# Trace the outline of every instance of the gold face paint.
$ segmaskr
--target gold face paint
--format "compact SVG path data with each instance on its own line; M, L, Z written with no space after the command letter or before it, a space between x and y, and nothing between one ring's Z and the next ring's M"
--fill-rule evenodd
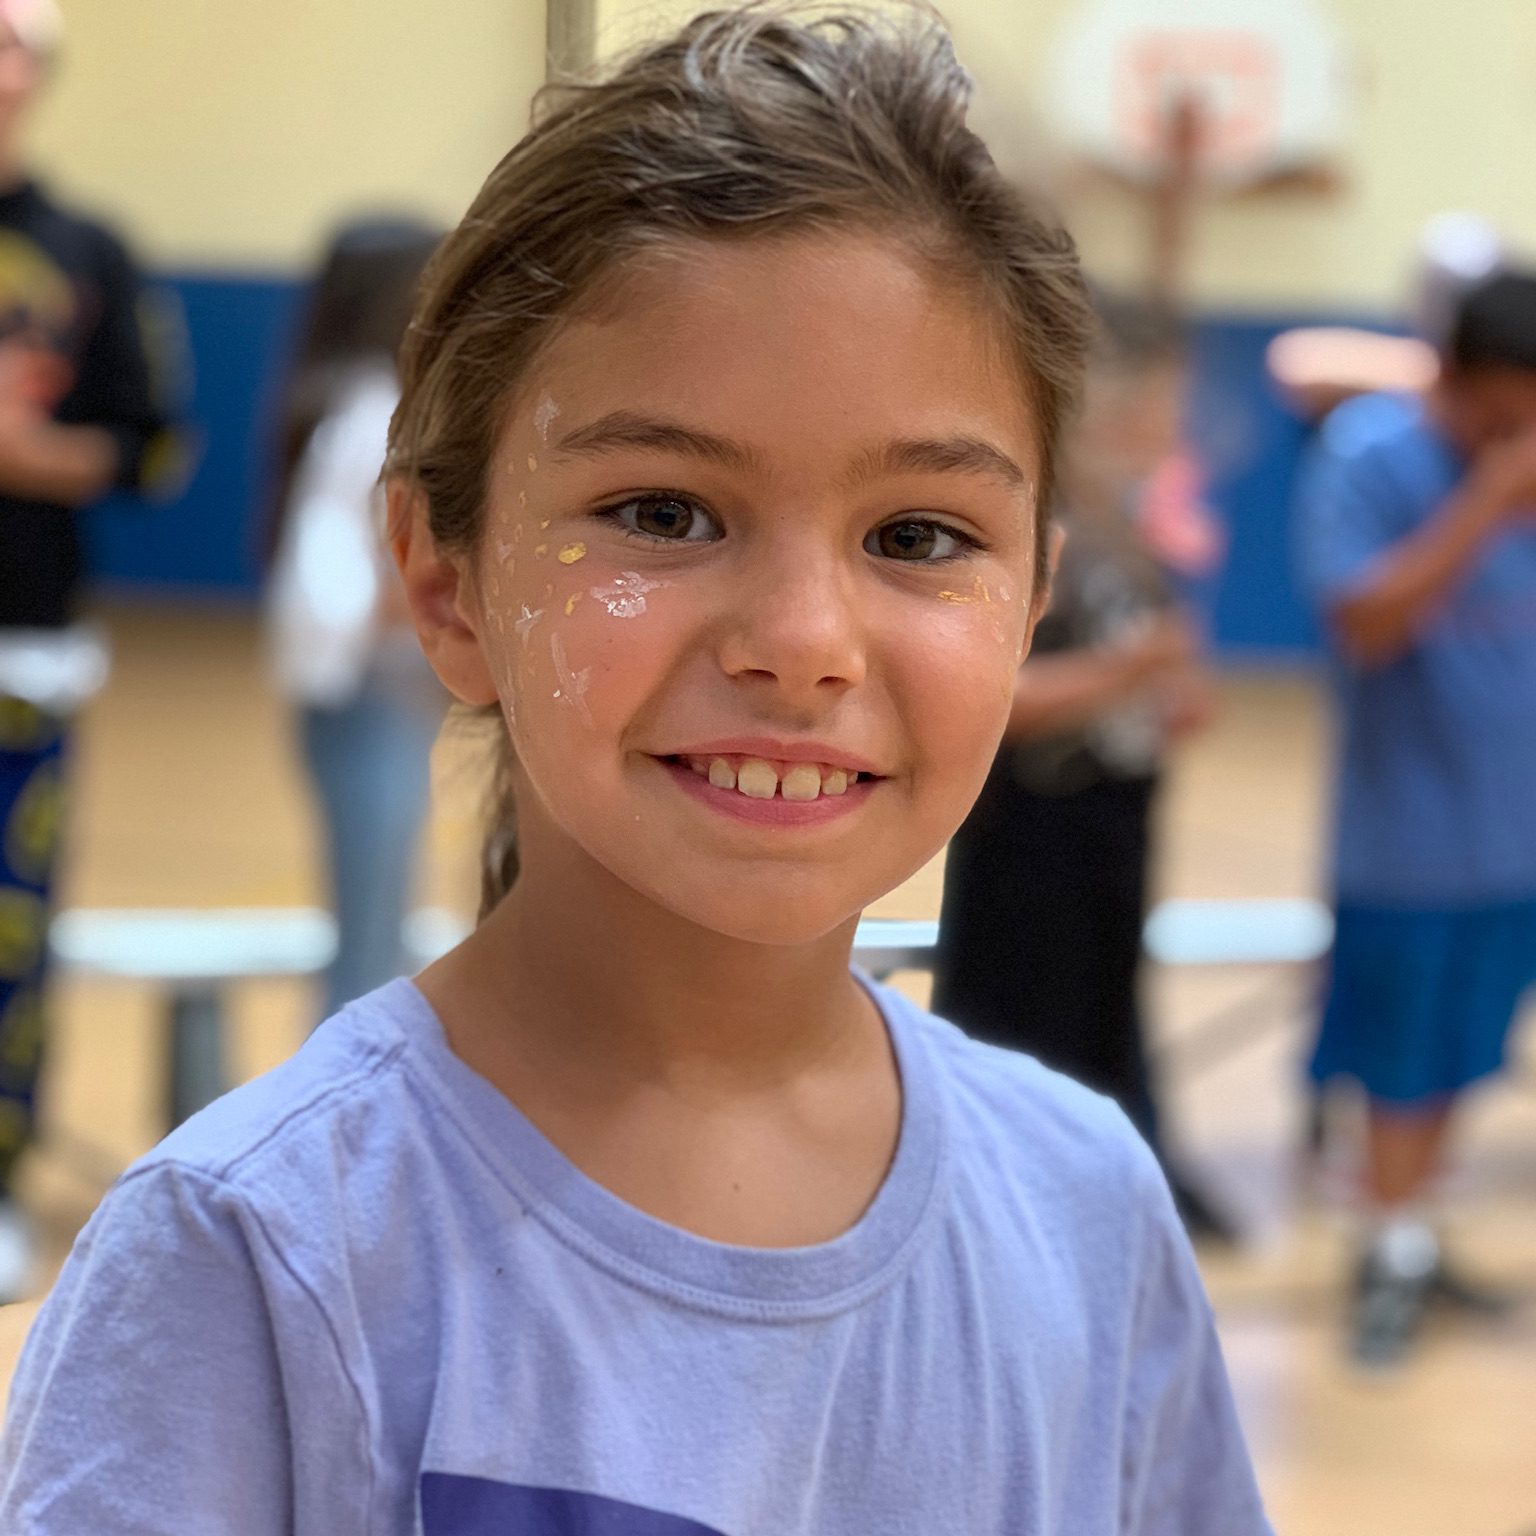
M566 546L559 551L557 558L563 565L571 565L585 558L587 552L585 544L581 542L576 542Z
M567 617L572 615L576 607L581 600L582 594L578 592L570 595L565 605L564 612Z
M538 463L537 459L535 455L529 454L527 461L528 469L530 473L537 471Z

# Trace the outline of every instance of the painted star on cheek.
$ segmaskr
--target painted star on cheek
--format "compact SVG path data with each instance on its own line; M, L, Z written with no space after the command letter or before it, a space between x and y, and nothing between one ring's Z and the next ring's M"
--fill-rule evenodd
M646 594L659 589L664 584L647 580L637 572L622 572L609 585L590 588L591 595L603 604L611 616L625 619L639 617L646 612Z

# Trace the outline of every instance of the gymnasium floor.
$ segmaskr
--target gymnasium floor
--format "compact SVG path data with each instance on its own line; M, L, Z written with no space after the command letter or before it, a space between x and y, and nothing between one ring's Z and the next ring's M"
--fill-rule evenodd
M1384 1381L1354 1376L1338 1359L1337 1281L1347 1233L1347 1167L1308 1171L1297 1159L1295 1061L1307 1034L1308 975L1285 966L1168 970L1152 974L1150 997L1170 1119L1193 1160L1253 1231L1242 1253L1204 1260L1240 1403L1276 1529L1305 1536L1536 1536L1536 1026L1527 1020L1521 1070L1474 1103L1452 1185L1458 1238L1470 1267L1531 1290L1533 1302L1506 1323L1437 1329L1410 1370ZM114 680L79 732L72 865L63 895L68 906L295 905L319 900L312 822L287 751L283 715L263 682L254 624L242 614L121 608L106 613L118 653ZM1229 678L1220 723L1179 762L1165 803L1164 895L1226 898L1316 894L1325 729L1315 687L1294 674ZM141 984L63 981L47 1111L52 1138L26 1169L25 1193L44 1230L51 1274L114 1170L156 1138L161 1040L157 995ZM421 898L456 908L472 901L476 794L474 741L448 736L436 757L437 801ZM264 981L237 989L233 1048L242 1075L262 1070L297 1045L309 1018L305 985ZM931 918L938 909L938 867L930 867L879 907L879 914ZM4 1385L35 1305L0 1309L0 1388Z

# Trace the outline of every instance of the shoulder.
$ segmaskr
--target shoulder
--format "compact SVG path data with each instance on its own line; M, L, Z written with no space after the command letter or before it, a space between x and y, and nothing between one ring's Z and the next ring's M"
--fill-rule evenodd
M940 1082L947 1104L949 1133L959 1158L996 1184L1025 1186L1037 1211L1049 1205L1067 1213L1088 1200L1095 1208L1125 1214L1129 1209L1166 1198L1161 1172L1145 1143L1116 1103L1022 1053L974 1040L956 1026L882 989L891 1013L899 1013Z
M106 1202L129 1206L168 1186L238 1216L242 1223L292 1233L334 1231L330 1221L348 1207L363 1217L367 1187L400 1160L423 1116L407 1064L410 1008L416 995L407 982L396 982L356 1002L320 1026L294 1055L270 1072L230 1092L180 1126L127 1171Z
M95 272L107 279L130 276L135 272L134 262L124 241L109 221L89 211L56 201L44 187L33 182L26 190L18 212L29 233L58 256L72 258L72 262Z
M1405 451L1416 450L1439 456L1449 451L1429 416L1421 396L1402 393L1379 393L1361 396L1344 403L1331 412L1319 428L1317 442L1321 454L1346 463L1367 462L1384 455L1399 456Z

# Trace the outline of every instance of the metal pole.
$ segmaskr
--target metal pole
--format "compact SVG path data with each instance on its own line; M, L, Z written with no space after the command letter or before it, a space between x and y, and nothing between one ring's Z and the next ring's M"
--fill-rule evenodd
M172 985L169 1006L169 1060L167 1117L172 1128L221 1095L227 1086L224 1062L222 988L216 983Z
M596 0L546 0L546 78L555 79L581 73L596 60Z

